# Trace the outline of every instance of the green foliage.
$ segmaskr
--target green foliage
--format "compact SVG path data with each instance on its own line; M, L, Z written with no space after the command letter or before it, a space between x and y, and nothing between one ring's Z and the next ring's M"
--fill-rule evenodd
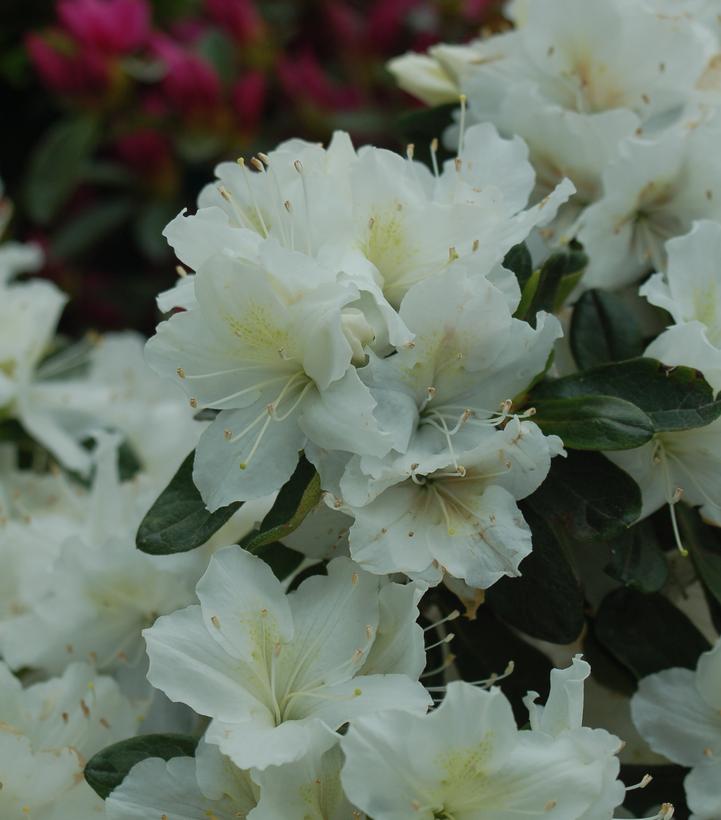
M241 546L250 551L256 552L262 547L278 541L287 536L299 526L311 510L319 503L321 496L320 479L313 466L302 456L292 476L281 489L272 507L263 520L258 530L251 533L241 541Z
M135 764L150 757L157 757L168 760L174 757L187 756L194 756L198 738L180 734L147 734L124 740L107 747L94 755L85 766L84 774L87 782L102 799L107 798L114 788L118 787Z
M650 418L636 406L628 401L610 396L592 395L569 398L535 400L533 404L536 414L533 419L547 435L555 434L561 437L567 448L586 450L614 450L636 448L653 438L654 427Z
M707 591L717 603L721 605L721 542L717 529L704 524L698 512L683 505L678 505L677 512L684 544L688 550L697 572Z
M512 247L506 255L503 261L503 266L514 273L518 281L519 286L522 291L533 273L532 259L525 242Z
M29 216L41 225L48 225L64 205L82 177L85 166L97 144L100 135L97 122L89 116L76 116L58 122L48 130L33 151L24 184L23 197L25 208Z
M192 479L194 452L187 456L166 488L154 503L140 524L136 539L136 545L141 551L155 555L173 554L192 550L204 544L216 531L220 529L241 506L240 501L209 513Z
M651 421L655 432L667 432L688 429L707 425L721 415L721 401L714 400L711 388L696 370L685 367L668 367L651 358L637 358L618 363L605 364L586 371L559 379L546 381L536 386L531 396L531 402L546 399L566 399L593 396L606 396L622 399L635 405L645 413Z
M568 539L579 542L605 540L619 536L638 519L641 511L641 491L630 476L599 453L583 453L570 451L567 458L554 457L549 475L539 488L526 502L542 517L556 533Z
M646 593L659 592L668 580L668 563L660 546L652 523L646 520L616 538L611 548L611 559L605 570L608 574L625 585Z
M670 667L695 668L699 655L710 648L707 640L686 616L666 598L658 593L646 595L633 589L622 588L612 592L604 598L596 615L595 624L595 633L598 639L612 655L638 679Z
M606 363L620 361L641 356L644 348L642 334L634 314L619 296L607 291L593 289L585 292L575 304L570 327L570 346L577 365L582 370Z
M584 597L578 582L557 540L542 519L532 512L525 512L524 516L533 533L533 552L520 563L521 578L502 578L487 590L486 603L496 615L511 625L534 637L560 644L570 643L578 637L584 625Z
M551 312L560 308L581 278L588 261L584 252L576 248L570 247L551 254L541 268L533 272L522 286L522 298L515 314L516 318L525 319L535 326L535 317L538 310Z

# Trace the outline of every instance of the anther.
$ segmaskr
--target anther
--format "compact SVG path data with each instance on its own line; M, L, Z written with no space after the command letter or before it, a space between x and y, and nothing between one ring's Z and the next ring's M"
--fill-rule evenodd
M478 239L475 239L472 244L472 252L476 252L479 248L480 242Z
M198 407L198 400L195 398L190 398L189 403L192 408L195 409Z
M220 629L220 621L217 615L213 615L212 617L211 615L211 622L215 628Z
M231 430L226 428L223 432L224 437L227 441L228 440L232 439L232 432Z
M177 374L179 378L184 379L186 375L184 370L182 367L178 367L176 371Z
M413 143L409 143L406 148L406 155L409 160L413 160L414 156L415 147Z
M177 275L181 278L183 278L187 277L188 273L186 269L181 265L177 265L176 267L176 271Z
M265 167L261 161L256 157L251 158L250 163L257 171L264 171Z
M262 152L258 152L257 156L262 162L265 166L269 166L270 164L270 159L268 155Z

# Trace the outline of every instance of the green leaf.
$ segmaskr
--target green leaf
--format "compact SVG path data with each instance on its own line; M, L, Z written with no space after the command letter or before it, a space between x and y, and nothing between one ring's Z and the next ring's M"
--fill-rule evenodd
M255 554L268 564L276 577L280 580L284 580L293 573L302 562L305 556L301 553L286 546L278 542L274 542L260 547L257 549Z
M171 253L169 246L162 234L163 229L167 224L178 212L177 204L171 201L146 202L139 208L133 222L132 228L135 240L142 253L153 262L158 262L170 257Z
M503 261L503 266L514 273L522 292L533 273L532 259L525 242L512 247L506 255Z
M237 49L232 40L219 29L209 28L198 40L196 44L196 51L210 63L224 83L230 83L235 77L236 68L235 61Z
M99 133L97 121L87 116L78 116L58 122L47 131L34 150L30 160L23 191L24 204L28 215L36 222L42 225L48 225L64 205L82 178L86 162L97 144Z
M667 432L706 426L721 415L721 401L714 401L711 389L698 371L685 367L668 367L651 358L637 358L618 363L605 364L584 372L540 383L531 394L530 400L607 396L623 399L637 406L650 418L656 432Z
M535 298L540 282L541 273L538 268L529 276L522 287L521 295L521 299L517 308L514 314L514 318L525 320L529 315L531 306Z
M629 588L622 588L612 592L603 599L595 619L596 636L612 655L638 679L662 670L673 667L695 668L699 655L710 648L708 641L689 619L666 598L658 593L647 595Z
M486 603L501 619L531 636L559 644L565 644L574 641L581 632L584 624L584 598L580 587L559 543L542 519L532 512L525 512L525 518L533 533L533 551L522 562L520 568L522 575L518 578L502 578L486 591Z
M626 585L645 593L657 592L662 589L668 578L668 563L658 542L652 522L647 519L619 536L614 542L611 548L611 559L605 570L607 574Z
M576 398L560 399L544 399L533 402L536 412L534 420L547 435L557 434L568 448L584 450L614 450L640 447L654 436L654 427L649 417L635 405L622 399L608 396L581 396Z
M580 250L571 247L551 254L538 272L538 279L533 288L533 298L526 299L526 293L516 312L516 316L534 323L536 313L541 310L552 312L559 308L579 281L588 261L586 254ZM533 277L528 280L527 286L531 284Z
M579 368L583 370L610 362L616 362L641 356L644 348L642 334L634 314L620 297L610 292L593 289L585 292L575 304L570 327L570 345L575 360Z
M181 734L147 734L121 741L105 748L93 756L85 766L84 774L87 782L102 799L106 799L113 789L120 785L132 767L139 762L150 757L157 757L168 760L174 757L187 756L194 756L198 738Z
M320 478L315 469L302 455L292 476L281 489L272 507L263 520L259 529L251 533L241 541L241 546L254 553L261 547L281 540L295 530L300 525L307 515L319 502L321 498Z
M698 512L689 508L685 505L678 505L676 510L681 530L683 542L689 552L697 572L704 585L710 594L721 605L721 540L718 535L716 529L704 524Z
M54 234L51 245L53 255L62 259L70 258L80 254L99 242L125 222L133 211L133 202L128 198L115 198L101 201L91 206L65 224Z
M619 536L638 519L641 511L641 490L630 476L599 453L569 451L567 458L558 457L553 459L549 475L527 502L551 527L558 534L562 534L575 541L589 541L606 540Z
M136 539L136 546L143 552L154 555L174 554L194 549L205 543L216 531L220 529L241 506L239 501L211 513L207 509L192 479L194 452L187 456L166 488L154 503L140 524Z

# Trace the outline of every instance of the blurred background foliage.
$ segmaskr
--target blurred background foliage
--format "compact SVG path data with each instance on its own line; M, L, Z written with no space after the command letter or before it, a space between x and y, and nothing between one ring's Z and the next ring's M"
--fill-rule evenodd
M398 148L415 129L433 135L426 111L419 108L414 125L413 100L397 90L384 65L390 57L408 50L422 50L438 40L465 41L498 18L496 0L103 0L2 0L0 7L0 98L3 114L0 177L15 208L9 232L15 239L40 243L47 259L41 274L57 282L72 298L63 323L67 333L133 327L148 333L156 321L154 295L173 281L175 265L160 230L182 207L189 206L219 160L266 150L290 136L326 142L334 129L349 130L354 140Z

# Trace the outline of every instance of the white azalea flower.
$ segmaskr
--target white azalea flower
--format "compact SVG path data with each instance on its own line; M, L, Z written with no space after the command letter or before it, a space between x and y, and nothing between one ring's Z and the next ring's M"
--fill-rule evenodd
M50 281L34 281L4 284L0 281L0 413L4 418L16 418L29 434L45 447L67 468L85 472L90 466L89 454L78 444L74 429L86 421L83 415L78 415L68 408L68 400L77 390L75 383L45 379L41 359L49 350L58 320L68 298Z
M281 817L285 820L360 820L364 816L351 805L344 793L340 780L343 758L338 742L339 736L326 730L319 733L310 751L298 761L254 773L254 777L260 787L260 800L257 807L250 816L250 820L276 820Z
M680 431L659 433L649 442L640 447L629 450L606 452L607 457L631 475L642 490L642 519L669 503L674 529L676 530L674 506L680 500L701 508L701 514L710 523L721 526L721 418L706 426ZM677 543L681 545L680 536L676 533Z
M240 770L214 746L201 741L196 750L195 757L178 757L165 761L159 758L148 758L133 766L121 785L112 791L105 803L106 816L111 820L146 820L150 817L161 817L167 820L237 820L248 817L256 818L253 810L257 804L258 789L248 772Z
M546 225L574 191L568 180L547 189L548 196L531 208L526 208L533 185L533 172L522 140L502 140L491 125L472 127L461 137L459 157L438 169L433 146L434 174L421 163L386 150L366 146L356 154L346 135L337 132L327 150L299 141L284 144L256 165L266 170L258 174L236 164L223 163L216 170L221 185L207 187L199 198L199 212L193 217L178 216L164 232L181 259L197 270L212 254L224 249L237 256L254 260L260 238L270 236L284 246L311 255L332 270L344 272L366 296L360 307L375 331L374 351L382 353L385 346L402 342L402 331L387 303L397 306L412 283L444 270L457 258L472 254L475 270L487 274L512 246L524 240L536 225ZM188 284L184 281L175 292L178 305L188 306ZM164 293L162 307L170 307L174 297Z
M710 122L672 128L655 138L631 138L620 143L618 158L608 166L603 176L604 195L586 210L579 220L578 237L591 259L583 281L585 287L617 288L635 281L652 268L660 272L666 268L665 244L668 239L686 233L696 219L721 217L721 174L713 153L719 139L721 120L717 117Z
M375 403L353 367L373 333L354 306L360 295L353 285L340 283L312 260L270 242L262 248L263 266L220 255L210 260L195 277L196 306L163 322L147 346L148 363L161 374L172 377L190 394L193 408L214 408L222 411L201 437L196 456L194 478L210 511L234 501L257 498L278 489L291 475L307 438L332 448L385 454L393 442L381 432L372 411Z
M624 800L625 787L618 777L620 765L617 755L623 746L617 737L602 729L583 729L584 683L590 676L591 668L579 655L572 659L571 666L564 669L553 669L551 673L551 684L549 696L545 706L541 707L536 703L537 693L531 691L523 701L529 711L531 729L554 737L573 736L578 744L579 755L588 763L600 763L602 767L600 792L590 807L581 817L585 820L603 820L612 816L614 808Z
M721 688L721 641L717 641L713 649L701 655L695 671L681 668L667 669L642 679L631 703L632 717L637 728L653 750L681 765L692 767L684 782L688 804L694 820L715 820L721 813Z
M0 792L0 812L4 820L75 820L103 816L103 804L83 779L83 769L86 759L105 746L135 733L139 716L111 678L97 676L88 664L74 663L67 667L62 676L24 689L4 664L0 664L0 765L2 772L2 788Z
M201 569L199 555L155 557L139 552L135 546L135 534L140 521L157 494L158 486L139 480L123 484L118 481L114 443L109 439L100 443L97 459L97 471L91 493L77 498L83 522L69 532L56 549L57 555L45 574L37 578L41 591L21 612L0 623L0 646L4 658L13 668L36 667L52 672L59 672L72 660L91 660L101 669L136 663L142 657L141 628L153 622L158 613L171 611L192 601L192 587ZM32 578L27 576L26 585L32 585Z
M623 786L611 782L619 765L614 753L621 745L619 740L601 730L591 730L576 726L574 705L565 709L572 717L570 726L555 732L542 725L529 731L518 731L508 702L500 690L483 691L465 682L449 683L446 696L439 709L425 716L392 711L356 720L340 743L347 758L340 777L350 801L376 820L399 820L406 817L428 818L451 817L457 820L472 820L483 815L510 819L520 815L557 818L593 817L596 804L622 798Z
M167 483L188 453L195 447L204 425L193 420L194 412L188 405L181 390L169 390L166 382L158 377L145 362L143 337L130 331L122 333L111 333L101 337L90 353L88 381L105 388L101 401L91 408L92 413L105 425L110 425L124 435L142 463L143 471L162 484Z
M431 53L427 55L418 53L409 52L389 61L387 67L395 79L400 88L430 106L435 106L459 101L460 89L456 78Z
M555 318L539 314L536 328L511 317L515 304L485 279L469 276L461 267L416 285L405 297L399 313L415 336L413 345L384 360L372 360L366 378L379 403L381 417L396 418L398 450L381 460L358 455L349 461L337 485L338 503L356 519L350 531L350 553L365 569L380 573L401 571L437 584L444 570L475 587L486 588L504 575L517 575L519 562L531 551L531 536L515 501L535 491L549 471L551 457L562 451L560 439L544 436L536 425L509 414L509 401L524 390L543 369L561 328ZM316 458L326 486L334 484L322 454Z
M337 558L328 565L328 577L314 576L303 582L297 590L286 597L281 584L263 561L234 546L215 554L197 589L200 603L159 619L145 634L150 662L149 680L173 700L186 703L199 713L212 718L206 737L242 768L262 768L298 760L310 749L319 724L334 730L351 719L390 706L423 713L430 700L420 683L375 663L372 675L362 674L379 632L379 579L364 572L346 558ZM408 671L404 660L398 672ZM423 642L416 633L411 638Z
M700 370L716 394L721 388L721 272L717 266L721 257L721 224L709 221L696 222L689 234L668 241L666 248L668 260L666 275L657 272L638 291L651 303L668 311L675 323L654 340L645 351L645 355L655 358L668 365L686 365Z

